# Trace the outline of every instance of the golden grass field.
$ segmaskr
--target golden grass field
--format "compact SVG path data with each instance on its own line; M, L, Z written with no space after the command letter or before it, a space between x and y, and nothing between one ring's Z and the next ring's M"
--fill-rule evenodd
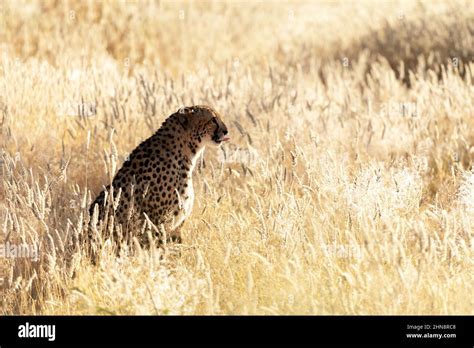
M284 2L48 1L1 1L0 6L0 241L5 255L0 258L0 314L474 314L474 58L474 3L470 1L391 2L367 1ZM73 237L82 233L88 206L135 146L152 134L166 117L182 105L207 104L219 111L230 130L232 141L219 149L208 149L194 172L195 205L183 229L184 244L126 253L116 258L111 241L104 241L100 264L92 266L81 248L71 248ZM26 257L8 257L5 249L23 245L31 249ZM31 257L32 250L39 250L38 258Z

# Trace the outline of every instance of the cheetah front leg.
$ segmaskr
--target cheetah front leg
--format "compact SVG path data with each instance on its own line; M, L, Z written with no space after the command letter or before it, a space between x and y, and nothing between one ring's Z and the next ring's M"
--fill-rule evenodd
M178 227L171 231L167 230L167 233L163 233L166 237L166 243L176 243L181 244L182 242L181 232L179 227ZM165 239L162 233L161 233L157 236L158 245L161 246L164 244L164 239Z
M171 232L171 233L168 239L170 243L171 242L180 244L182 243L182 239L181 235L180 226L176 228Z

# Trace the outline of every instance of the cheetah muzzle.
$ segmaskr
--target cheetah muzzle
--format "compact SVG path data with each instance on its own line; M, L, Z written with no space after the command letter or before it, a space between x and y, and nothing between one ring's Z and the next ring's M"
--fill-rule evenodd
M141 244L148 244L149 236L141 235L146 217L156 226L164 229L169 239L177 241L181 240L179 228L191 212L194 198L192 175L196 162L206 146L219 146L224 142L229 140L227 128L216 111L207 106L194 106L182 108L167 118L157 132L136 147L113 178L112 185L107 186L96 198L88 210L93 222L108 220L104 223L111 223L116 227L99 229L103 231L113 231L113 239L118 242L131 241L132 237L137 237ZM88 240L94 239L97 228L90 228L87 234ZM101 239L111 237L101 235ZM160 241L161 235L155 237Z

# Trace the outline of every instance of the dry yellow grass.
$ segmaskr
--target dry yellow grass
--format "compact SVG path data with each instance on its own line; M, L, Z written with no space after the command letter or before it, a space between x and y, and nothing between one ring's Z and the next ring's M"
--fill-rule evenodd
M0 110L1 138L0 245L37 247L39 259L0 257L1 314L470 314L474 313L474 176L471 170L474 159L474 6L471 1L427 2L268 2L4 1L0 4ZM169 250L140 250L117 259L106 241L100 265L92 266L80 250L71 251L70 241L80 230L91 199L110 178L127 155L140 141L152 134L168 114L188 104L208 104L220 111L231 129L232 141L221 150L208 150L195 173L196 200L193 212L183 229L184 243Z

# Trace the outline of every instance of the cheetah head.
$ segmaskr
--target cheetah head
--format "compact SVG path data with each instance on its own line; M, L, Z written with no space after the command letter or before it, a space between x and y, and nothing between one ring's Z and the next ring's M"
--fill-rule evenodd
M185 130L189 132L190 136L196 141L202 145L220 146L224 142L228 141L230 138L227 136L228 130L226 126L222 121L219 115L215 110L208 106L196 105L197 106L184 107L178 110L177 114L178 118L178 121Z

